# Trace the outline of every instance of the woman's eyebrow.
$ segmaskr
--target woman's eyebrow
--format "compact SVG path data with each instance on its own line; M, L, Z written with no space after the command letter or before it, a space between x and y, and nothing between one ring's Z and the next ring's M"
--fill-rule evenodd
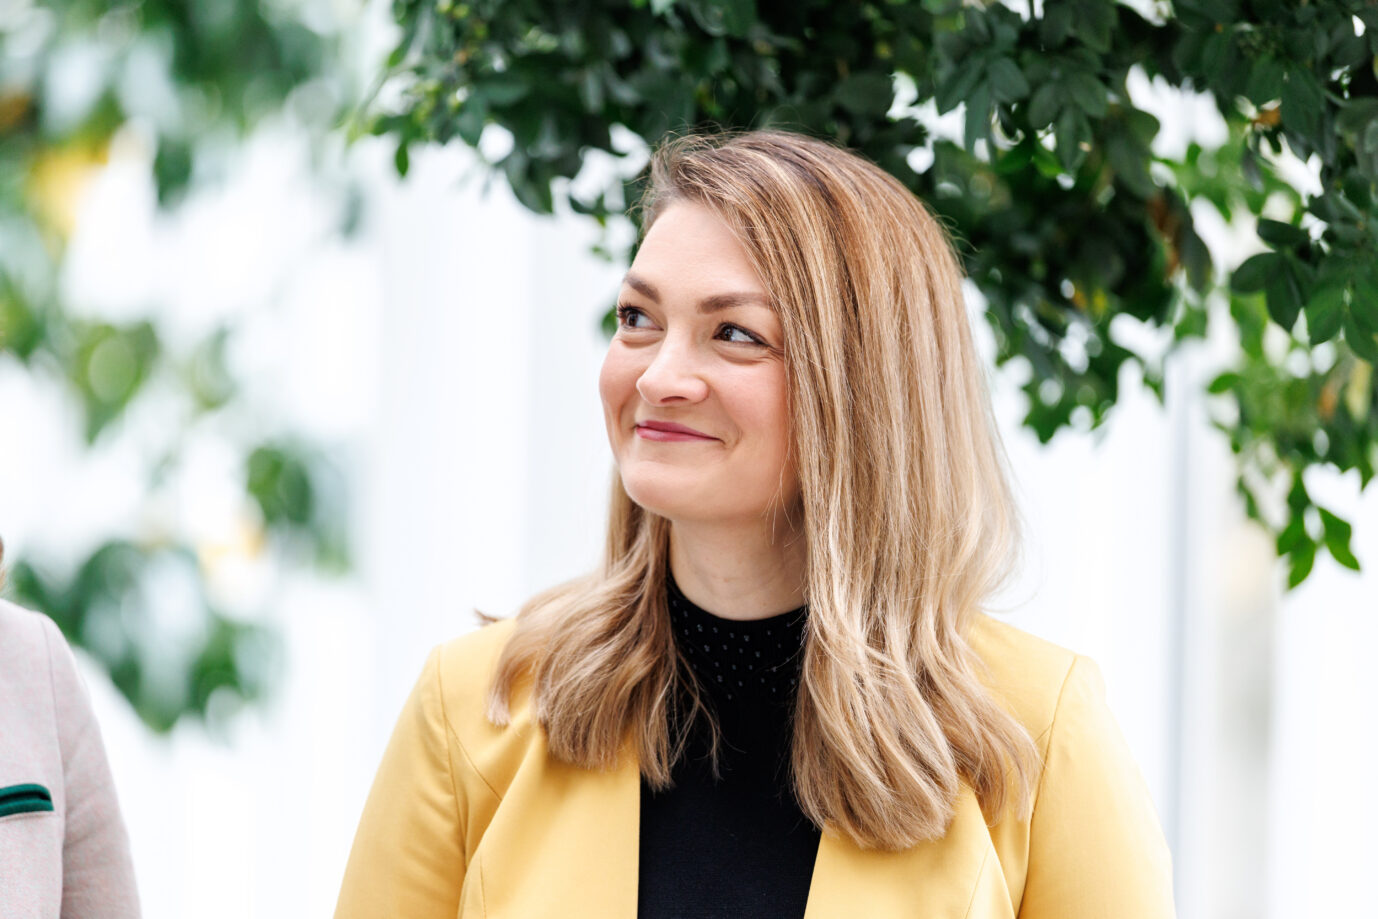
M773 301L763 292L730 292L711 295L700 300L696 305L699 312L707 314L734 306L751 305L758 305L774 309ZM661 303L658 289L647 280L629 271L622 282L657 304Z

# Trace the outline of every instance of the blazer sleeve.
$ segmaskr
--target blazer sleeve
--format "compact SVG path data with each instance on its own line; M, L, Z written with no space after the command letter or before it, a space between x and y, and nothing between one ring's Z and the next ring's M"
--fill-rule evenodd
M432 652L399 717L366 802L349 857L335 915L336 919L377 919L396 916L411 919L455 919L466 868L466 849L462 831L467 821L467 803L456 780L449 725L444 712L439 648Z
M1066 676L1052 721L1040 784L1031 818L1027 875L1019 919L1169 919L1174 916L1171 859L1151 797L1123 736L1106 703L1103 679L1093 660L1076 656Z
M59 744L62 758L65 807L62 860L62 919L137 919L140 911L130 849L100 731L69 646L50 619L39 616L47 648Z

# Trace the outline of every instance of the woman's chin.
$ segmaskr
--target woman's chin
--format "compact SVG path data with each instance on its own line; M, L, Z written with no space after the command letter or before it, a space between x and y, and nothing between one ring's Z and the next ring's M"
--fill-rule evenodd
M705 501L701 483L694 481L685 481L686 477L664 475L662 471L651 474L638 474L631 470L623 469L622 474L623 488L632 501L646 510L671 520L678 520L712 513L711 501Z
M642 477L629 475L624 472L622 476L623 487L629 498L645 510L675 522L724 522L757 519L771 512L771 504L763 495L761 501L753 502L745 500L746 496L729 484L720 483L716 486L698 481L689 482L661 477Z
M632 501L647 511L672 520L683 518L687 506L692 504L683 491L662 485L631 484L624 476L623 483L624 489Z

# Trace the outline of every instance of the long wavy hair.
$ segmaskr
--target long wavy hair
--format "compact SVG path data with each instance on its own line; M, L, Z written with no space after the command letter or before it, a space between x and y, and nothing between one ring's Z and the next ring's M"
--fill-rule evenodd
M1028 817L1039 757L1029 733L993 697L980 680L981 663L964 638L986 600L1007 581L1018 559L1020 522L962 298L960 269L949 238L928 209L893 177L854 153L806 136L776 131L675 137L655 150L642 210L644 230L676 202L694 202L713 210L738 237L779 312L807 554L805 596L809 610L793 724L790 779L803 813L868 848L901 849L946 834L963 781L973 789L990 821L1009 807L1020 820ZM665 597L670 521L633 503L614 475L605 554L600 570L536 596L520 610L488 691L487 716L496 725L510 724L514 692L524 684L553 757L590 769L607 769L630 751L651 787L664 788L688 738L681 726L712 715L673 639Z

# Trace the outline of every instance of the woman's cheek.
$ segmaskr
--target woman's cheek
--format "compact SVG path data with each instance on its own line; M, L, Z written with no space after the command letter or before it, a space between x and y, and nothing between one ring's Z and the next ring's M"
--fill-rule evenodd
M600 370L599 379L599 392L605 407L613 414L620 412L629 394L635 392L635 375L624 351L615 341L610 347Z

